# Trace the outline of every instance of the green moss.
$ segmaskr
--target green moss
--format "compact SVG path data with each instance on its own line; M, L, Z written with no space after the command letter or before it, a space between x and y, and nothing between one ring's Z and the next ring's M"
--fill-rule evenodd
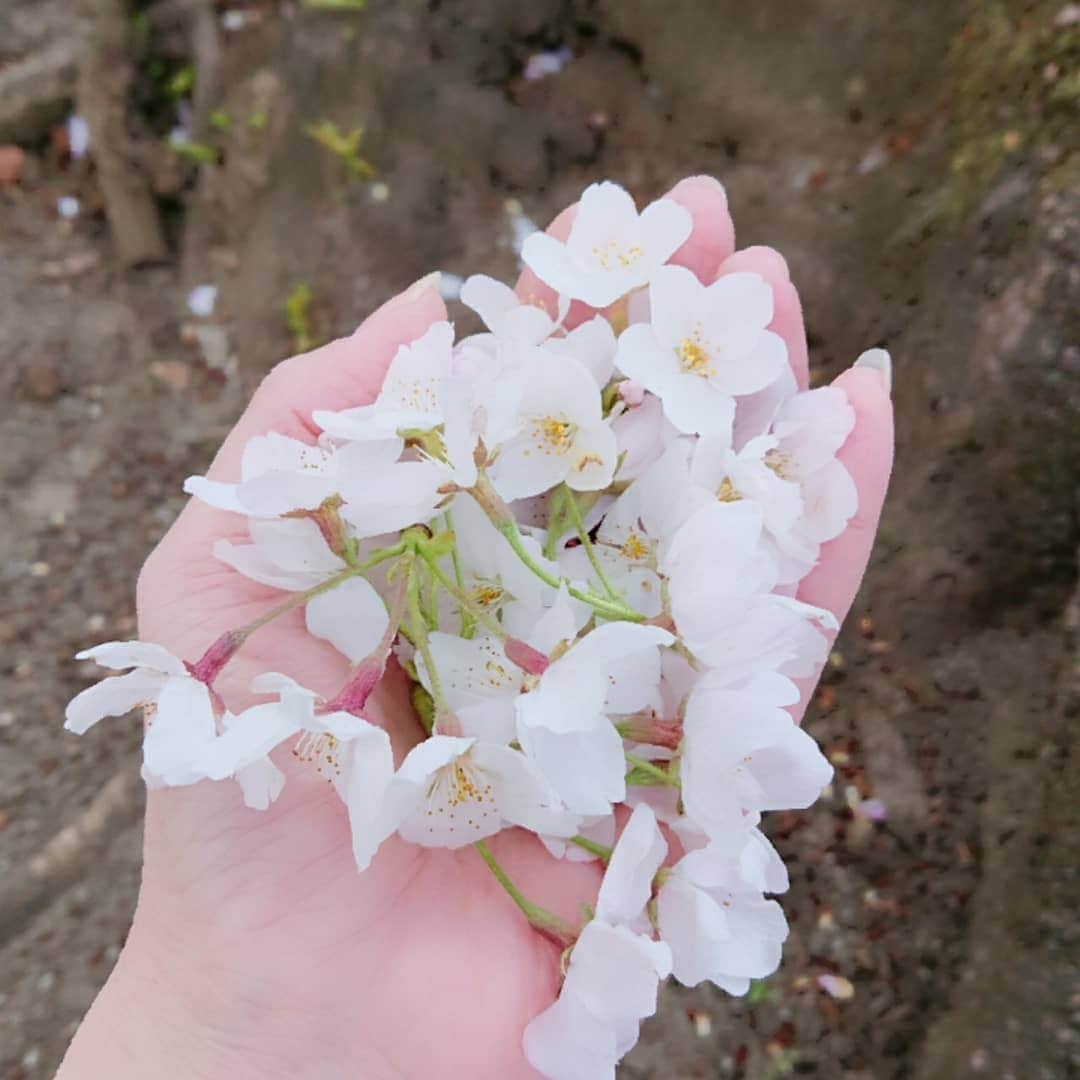
M303 6L310 9L338 11L362 11L366 6L366 0L302 0Z
M310 351L320 343L314 330L310 309L313 301L313 292L309 283L302 281L296 283L289 292L284 302L285 320L290 333L294 352L299 353Z
M189 141L169 140L169 146L174 153L198 165L218 163L221 154L216 148L204 143Z
M1080 60L1080 26L1054 25L1061 6L1058 0L1032 0L1024 5L998 0L982 0L972 5L972 17L953 40L948 55L951 156L950 208L960 216L979 200L1009 162L1027 157L1049 170L1052 160L1046 149L1070 146L1075 122L1075 108L1080 99L1080 78L1075 71Z
M360 154L360 147L363 136L363 129L358 127L346 133L340 130L334 121L324 120L316 124L308 125L304 132L340 160L351 178L364 180L373 178L376 174L374 167Z

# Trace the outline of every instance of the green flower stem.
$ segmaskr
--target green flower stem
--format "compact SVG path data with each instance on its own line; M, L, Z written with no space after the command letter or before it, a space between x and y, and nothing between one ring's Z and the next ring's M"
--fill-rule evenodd
M569 838L569 842L595 855L606 863L610 860L612 853L612 848L589 839L579 834Z
M667 770L661 768L652 762L627 752L624 757L634 771L640 772L650 777L656 782L669 786L680 787L681 783L678 776Z
M570 595L588 604L598 613L609 619L637 622L645 622L644 616L624 603L584 592L570 584L568 579L555 576L535 561L524 546L523 538L514 520L503 522L494 522L501 533L505 536L511 547L524 564L528 568L549 586L557 589L565 585Z
M451 581L433 557L420 551L433 577L459 604L463 614L468 613L470 619L482 626L502 641L509 637L503 626L470 598L466 592Z
M562 918L528 900L511 880L497 861L484 841L476 841L474 846L493 874L525 916L531 926L564 948L572 944L578 938L574 928Z
M604 590L611 600L621 602L621 598L618 592L614 589L601 564L593 543L587 531L574 493L564 484L562 489L564 493L563 504L566 508L567 514L576 531L591 565Z
M430 647L428 628L421 605L420 598L419 579L414 556L409 556L405 571L408 576L406 588L406 601L409 614L410 636L414 646L422 658L427 672L431 695L436 707L436 713L441 710L451 711L446 700L441 681Z
M428 577L425 609L424 613L426 622L429 630L434 631L438 629L439 625L438 592L440 583L434 574L430 572L430 567L425 559L425 564L429 569Z
M366 560L347 567L309 589L295 593L287 599L239 629L236 633L245 638L281 615L305 604L313 598L331 590L350 578L361 575L373 567L402 553L405 548L405 544L399 543L374 551Z
M544 545L542 551L545 558L554 561L556 557L557 544L565 528L565 500L566 486L564 485L552 491L548 504L548 522Z
M454 572L454 579L458 589L464 592L464 575L456 540L451 550L451 560ZM463 606L460 611L461 619L461 636L468 639L473 636L474 628L470 617ZM443 518L446 529L450 532L454 533L454 524L451 510L447 510Z

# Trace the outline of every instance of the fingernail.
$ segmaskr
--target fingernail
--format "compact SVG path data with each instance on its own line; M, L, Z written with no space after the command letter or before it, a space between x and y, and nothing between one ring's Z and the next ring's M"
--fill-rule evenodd
M399 299L404 302L413 302L419 299L428 290L440 291L441 271L434 271L417 280L400 295Z
M858 357L853 366L859 368L873 369L879 372L884 383L887 392L891 397L892 383L892 360L888 351L881 348L874 348L864 352Z
M723 184L716 178L707 174L699 174L688 178L682 183L694 183L704 186L708 186L718 191L726 197L726 190Z

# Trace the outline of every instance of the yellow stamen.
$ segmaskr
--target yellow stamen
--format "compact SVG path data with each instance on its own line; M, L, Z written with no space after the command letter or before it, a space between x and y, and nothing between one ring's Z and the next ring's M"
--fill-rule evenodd
M549 416L535 418L533 435L543 453L565 454L572 447L577 428L570 421Z
M725 476L721 482L716 492L716 497L718 501L730 503L742 500L743 496L734 485L729 477Z
M630 561L637 561L645 559L650 553L651 549L636 533L631 532L619 549L621 554Z

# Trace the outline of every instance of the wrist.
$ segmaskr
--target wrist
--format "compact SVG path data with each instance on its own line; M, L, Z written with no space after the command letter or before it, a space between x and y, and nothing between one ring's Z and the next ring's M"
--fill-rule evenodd
M170 963L159 942L137 915L127 941L109 977L77 1031L57 1075L60 1080L91 1080L120 1077L151 1076L164 1080L220 1076L228 1064L226 1048L207 1022L205 999L202 1006L183 969Z

